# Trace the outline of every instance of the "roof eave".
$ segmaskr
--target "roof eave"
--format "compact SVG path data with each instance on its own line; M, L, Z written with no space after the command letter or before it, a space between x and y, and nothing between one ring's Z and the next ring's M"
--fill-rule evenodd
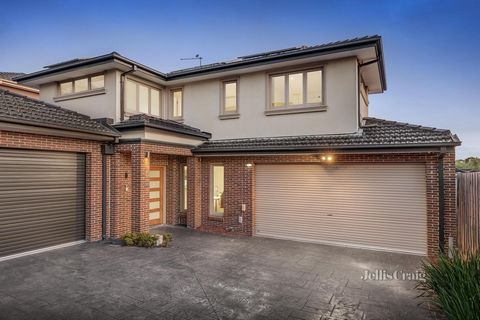
M112 53L96 57L89 59L76 62L69 64L64 65L50 69L42 70L36 72L21 76L13 78L14 81L22 82L29 81L34 79L75 69L96 64L118 60L119 61L133 66L134 65L140 69L160 78L162 80L166 80L165 74L129 59L115 52Z
M113 126L116 129L121 131L123 129L129 129L147 127L153 128L184 135L191 136L204 139L206 140L212 137L210 133L202 132L198 132L198 133L164 126L156 124L154 124L146 122L137 122L135 123L120 123Z
M384 73L383 52L380 35L366 39L360 39L349 43L335 44L325 47L308 49L303 51L284 54L279 56L265 57L264 58L244 61L240 61L235 63L220 65L210 68L190 70L180 73L171 72L166 74L168 80L176 80L186 77L190 77L202 74L212 73L229 70L230 69L243 68L247 66L252 66L276 62L289 59L307 57L317 55L322 55L364 48L374 46L376 47L377 54L379 57L379 68L381 71L382 86L386 91L386 81Z
M453 141L449 143L437 143L411 144L379 145L351 145L329 146L309 147L301 146L283 147L285 146L262 148L241 148L233 149L231 148L203 150L199 149L193 149L192 152L199 155L204 154L227 153L245 153L249 152L264 153L289 152L311 152L326 151L349 150L368 150L391 149L407 149L430 148L453 147L459 146L462 143Z
M88 134L108 137L117 138L121 136L121 134L112 131L111 133L91 130L84 130L77 128L73 128L64 126L60 126L51 124L45 124L45 123L27 120L14 119L5 117L0 117L0 122L3 122L17 124L32 126L47 128L63 130Z

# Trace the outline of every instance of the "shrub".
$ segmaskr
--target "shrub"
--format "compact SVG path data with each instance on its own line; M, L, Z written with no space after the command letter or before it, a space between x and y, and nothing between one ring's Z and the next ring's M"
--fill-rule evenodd
M158 236L145 232L138 233L132 232L134 233L128 233L124 235L120 238L123 242L124 245L129 246L147 247L148 248L154 247L158 238Z
M473 319L478 319L480 312L480 254L471 254L463 255L458 252L453 252L453 257L451 258L443 254L439 256L438 261L434 262L424 262L423 267L425 274L425 281L419 283L418 288L424 291L424 293L432 297L434 303L442 309L450 319L466 320Z
M172 233L166 233L164 234L163 235L163 239L162 246L164 247L168 247L173 239L173 237Z

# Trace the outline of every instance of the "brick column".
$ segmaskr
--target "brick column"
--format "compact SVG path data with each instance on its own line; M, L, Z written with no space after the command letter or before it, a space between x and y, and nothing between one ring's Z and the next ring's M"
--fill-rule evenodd
M144 145L140 144L132 147L132 231L139 232L145 232L149 230L149 192L148 194L149 186L149 177L148 175L150 158L145 157L145 150Z
M86 154L86 240L92 241L101 240L102 228L102 163L100 145L97 145L94 151Z
M444 207L444 223L445 231L444 229L445 241L445 249L448 250L448 245L449 237L452 237L454 240L454 246L456 246L457 240L457 226L456 203L456 180L455 157L455 152L453 148L444 155Z
M194 157L187 157L188 185L188 197L187 220L187 227L192 228L196 228L200 227L201 223L201 197L202 193L201 186L201 159Z

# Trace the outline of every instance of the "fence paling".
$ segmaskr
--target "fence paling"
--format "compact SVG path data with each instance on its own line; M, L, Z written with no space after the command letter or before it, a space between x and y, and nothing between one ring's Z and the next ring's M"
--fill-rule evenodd
M480 172L470 172L468 173L457 173L457 215L458 237L458 245L459 249L465 252L480 252Z

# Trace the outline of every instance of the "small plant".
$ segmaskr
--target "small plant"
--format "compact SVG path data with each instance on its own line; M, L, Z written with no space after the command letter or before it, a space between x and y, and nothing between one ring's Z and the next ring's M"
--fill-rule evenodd
M120 238L126 246L134 246L150 248L155 246L158 238L158 236L156 235L151 234L147 232L142 232L138 233L132 232L134 233L128 233L124 235Z
M418 283L418 288L424 291L423 295L427 295L433 298L433 302L445 312L449 319L467 320L472 319L478 319L480 312L480 255L471 253L463 255L455 251L451 259L442 253L436 262L424 262L423 267L425 274L425 281Z
M173 239L173 234L171 233L166 233L164 234L163 235L163 239L162 246L164 247L168 247Z

